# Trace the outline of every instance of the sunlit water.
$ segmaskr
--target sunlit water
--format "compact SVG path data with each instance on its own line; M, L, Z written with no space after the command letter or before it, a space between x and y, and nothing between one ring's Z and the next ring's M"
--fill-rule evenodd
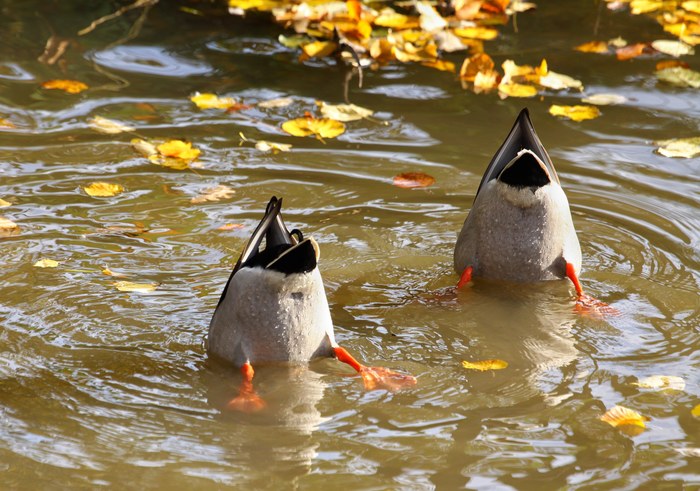
M116 20L71 44L62 67L36 62L52 32L67 37L117 7L109 4L33 2L4 3L0 71L0 114L18 127L0 132L0 197L13 203L0 214L20 225L20 234L0 239L0 477L3 489L115 488L216 489L226 485L251 489L680 489L699 485L700 422L690 412L699 401L700 160L667 159L653 152L652 140L697 135L700 107L697 91L658 85L653 76L654 58L624 62L570 50L583 41L623 36L639 42L664 37L654 21L601 11L596 34L596 2L577 3L577 21L554 2L540 1L540 10L518 16L519 33L503 27L504 40L486 45L499 63L510 56L520 64L547 58L551 68L583 80L587 93L614 91L631 99L626 105L602 108L602 118L582 123L565 122L546 114L550 103L576 103L579 95L560 93L525 101L463 91L455 76L417 66L393 66L365 74L365 87L350 86L350 101L375 110L377 121L350 122L346 134L323 142L286 136L279 128L282 121L314 110L314 100L342 103L345 71L331 60L299 65L296 54L273 41L279 31L262 22L188 15L168 1L151 11L138 38L119 44L138 14ZM240 415L222 410L241 380L236 370L209 364L200 343L231 268L271 195L284 196L286 223L315 236L322 248L321 264L339 342L364 361L416 374L418 387L397 393L364 390L361 381L335 360L321 360L302 367L258 367L255 386L270 406L260 415ZM575 314L572 287L564 281L532 285L505 285L480 281L454 297L448 293L457 280L451 265L454 240L474 197L483 170L525 102L556 165L571 204L583 251L585 289L620 310L620 316L600 319ZM124 121L146 138L187 138L204 152L195 171L173 171L150 163L130 148L132 134L102 135L89 129L87 120L96 115ZM293 96L295 103L282 109L251 109L238 113L196 109L187 97L196 91L232 96L250 104L280 96ZM632 438L600 421L599 416L618 403L652 418L645 432ZM639 378L654 375L680 375L688 384L683 392L653 392L633 385ZM153 293L120 293L100 270L107 267L133 281L159 283ZM409 190L393 187L392 176L407 171L427 172L437 183L426 189ZM76 78L92 87L78 96L41 89L38 84L50 78ZM80 187L98 179L122 184L127 191L112 198L89 198ZM236 195L224 201L191 204L191 197L219 183L235 188ZM244 136L294 144L291 153L262 153L239 141ZM500 357L510 363L506 370L480 373L464 370L460 361ZM62 262L53 270L32 267L42 257ZM244 225L230 232L217 229L228 222ZM697 70L698 55L685 59Z

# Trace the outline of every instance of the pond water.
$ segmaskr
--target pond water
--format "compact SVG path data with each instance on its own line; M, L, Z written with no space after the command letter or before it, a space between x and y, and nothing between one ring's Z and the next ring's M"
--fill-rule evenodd
M220 489L226 486L254 489L682 489L700 485L700 422L690 412L700 401L700 301L700 159L670 159L656 154L651 141L699 134L700 100L697 90L658 84L653 74L658 55L628 61L571 50L582 42L621 36L636 42L667 37L651 18L609 12L597 2L541 1L538 10L518 15L518 33L510 23L486 49L497 61L536 64L545 56L552 69L583 81L585 93L610 92L627 96L625 105L603 107L601 118L577 123L549 116L550 103L577 104L581 94L548 92L531 100L464 91L455 75L416 65L396 64L365 73L363 88L349 84L350 102L375 110L376 121L349 122L347 132L335 139L294 138L281 132L281 122L315 110L315 100L342 103L346 70L330 59L299 64L296 51L277 44L278 29L257 16L247 21L222 14L198 16L179 9L179 2L162 2L150 11L133 39L122 41L139 17L137 9L78 38L74 33L120 6L111 2L4 2L0 70L0 116L16 126L0 130L0 197L12 203L0 215L20 225L19 233L0 238L0 479L3 489ZM347 367L331 359L293 367L257 367L256 386L269 408L252 416L223 410L241 380L237 370L210 364L201 341L233 264L272 195L283 196L286 223L315 237L321 248L321 268L339 342L364 362L415 374L418 386L399 392L367 391ZM451 266L454 241L472 202L483 171L525 104L555 164L570 201L583 252L583 285L589 293L615 307L621 315L602 318L575 314L573 289L567 281L514 285L479 281L455 296L445 295L458 279ZM132 132L105 136L90 129L88 119L97 115L130 124L142 139L184 138L203 151L195 169L179 171L152 164L130 147ZM288 107L232 112L197 109L187 98L196 91L231 96L249 105L279 97L293 97ZM631 437L598 419L614 405L626 406L652 418L644 432ZM633 384L651 375L674 375L686 380L684 391L652 391ZM392 185L393 175L423 171L437 180L430 188L402 189ZM52 34L69 41L61 61L51 66L37 61ZM78 95L41 89L43 80L77 78L91 87ZM81 189L95 180L124 185L120 195L95 199ZM509 361L505 371L465 371L460 361L490 358ZM292 152L264 153L241 141L240 132L249 139L293 143ZM218 184L236 191L227 199L193 204L190 199ZM113 283L121 279L159 285L153 292L120 292ZM61 262L55 269L32 266L43 257ZM104 268L126 275L123 279L102 274ZM698 54L684 58L697 70ZM228 222L242 227L220 230Z

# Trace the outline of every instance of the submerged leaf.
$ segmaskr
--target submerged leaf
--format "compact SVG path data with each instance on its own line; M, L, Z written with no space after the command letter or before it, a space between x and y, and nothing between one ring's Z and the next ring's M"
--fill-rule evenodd
M259 102L257 105L262 108L278 108L285 107L290 105L294 102L292 98L277 98L273 99Z
M662 81L676 86L683 87L700 88L700 72L681 67L664 68L656 72L657 78Z
M571 106L561 105L551 105L548 112L554 116L560 116L579 122L584 120L595 119L601 115L600 111L596 106L578 105Z
M286 132L294 136L303 137L313 135L319 138L334 138L345 132L345 126L342 122L331 119L325 118L303 117L287 121L282 124L282 129Z
M287 152L291 150L292 146L291 144L285 144L267 141L261 140L256 142L255 147L257 150L265 152L270 151L274 153L283 152Z
M435 178L427 174L420 172L410 172L404 173L398 175L393 178L393 185L403 188L411 188L426 187L435 183Z
M48 89L53 89L62 90L68 93L72 94L76 94L88 89L87 85L81 82L73 80L58 79L46 81L41 84L43 88Z
M200 204L209 201L219 201L223 199L229 199L235 194L235 190L228 186L224 185L218 185L211 188L206 189L201 193L197 196L192 198L190 202L194 204Z
M122 193L124 191L124 187L119 184L113 184L105 182L94 182L85 187L84 185L83 189L89 196L96 197L108 197L115 196Z
M337 121L348 122L362 119L370 116L374 113L372 110L361 107L354 104L345 104L331 105L321 101L317 101L317 103L323 116Z
M229 223L223 225L219 227L217 227L217 230L227 231L231 230L235 230L240 229L245 227L241 224L233 223Z
M12 221L4 217L0 217L0 236L5 236L16 235L19 231L19 226Z
M653 143L658 146L657 152L662 155L668 157L692 158L700 156L700 136L696 137L673 139L657 141Z
M628 99L624 96L616 94L599 93L601 94L592 94L581 101L587 104L602 105L614 105L626 103Z
M137 138L131 139L131 144L133 148L144 156L147 157L158 155L158 150L154 144L145 140Z
M92 129L100 133L107 134L118 134L124 132L134 131L135 128L100 116L96 116L88 121Z
M212 93L201 93L197 92L189 98L199 109L228 109L237 105L235 99L228 97L221 98Z
M654 376L647 377L632 384L641 388L661 390L670 390L683 391L685 388L685 382L681 377L673 376L656 375Z
M13 204L1 198L0 199L0 208L8 207L12 205Z
M128 292L147 292L154 291L158 285L153 283L138 283L127 281L120 281L112 283L119 291Z
M482 371L491 370L499 370L504 369L508 367L508 363L506 361L498 359L490 359L486 360L474 361L470 361L462 360L462 366L467 369Z
M36 261L33 265L34 267L45 268L52 268L57 267L60 263L57 261L50 259L43 259Z
M643 432L646 426L644 421L648 421L651 419L631 409L621 406L616 405L599 418L600 420L605 422L618 429L629 436L635 436Z

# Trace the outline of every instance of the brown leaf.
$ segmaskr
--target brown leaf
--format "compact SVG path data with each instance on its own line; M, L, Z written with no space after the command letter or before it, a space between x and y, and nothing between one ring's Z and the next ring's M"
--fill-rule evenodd
M616 49L615 53L618 60L625 61L639 56L644 54L645 50L649 50L649 45L645 43L637 43Z
M489 55L485 53L478 53L465 59L460 70L460 78L473 83L479 72L486 73L492 72L494 70L495 64Z
M393 179L393 185L403 188L409 188L426 187L435 183L435 178L427 174L420 172L409 172L396 175Z

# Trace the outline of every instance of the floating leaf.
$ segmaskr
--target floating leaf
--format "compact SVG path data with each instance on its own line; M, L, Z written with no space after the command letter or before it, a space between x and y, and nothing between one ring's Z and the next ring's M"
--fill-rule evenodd
M435 178L427 174L420 172L410 172L404 173L398 175L393 178L393 185L403 188L411 188L426 187L435 183Z
M474 93L479 93L483 91L489 91L497 87L499 83L498 78L500 77L496 71L484 72L479 71L476 75L473 82L474 88Z
M204 190L199 196L193 197L190 201L194 204L200 204L209 201L219 201L223 199L229 199L235 194L235 190L228 186L224 185L217 185L217 186L210 188Z
M506 97L519 97L523 98L532 97L538 93L537 88L531 85L515 83L501 83L498 87L499 93Z
M3 118L0 118L0 128L12 129L16 128L15 124L11 121Z
M424 61L423 60L422 65L440 70L440 71L455 72L455 64L449 61L440 59Z
M362 119L370 116L374 113L372 110L361 107L354 104L343 104L333 105L327 104L321 101L317 101L317 103L323 116L337 121L348 122Z
M421 30L428 32L435 32L444 29L448 23L435 9L435 8L426 1L423 1L413 4L420 15L419 21Z
M626 46L616 49L615 51L617 59L623 61L638 57L644 53L648 49L648 45L645 43L637 43L635 44Z
M8 207L12 205L13 204L1 198L0 199L0 208Z
M628 42L623 38L619 36L615 38L608 41L609 45L615 48L620 48L624 47L628 45Z
M616 94L599 93L601 94L593 94L581 100L586 104L603 105L614 105L626 103L628 99L624 96Z
M0 216L0 236L5 236L16 235L19 231L19 226L15 223L8 219Z
M335 42L329 41L315 41L301 46L303 53L301 60L301 62L314 57L319 58L330 56L337 50L338 46Z
M691 411L691 415L695 418L700 418L700 404L697 404Z
M632 384L641 388L661 390L670 390L683 391L685 388L685 382L681 377L675 376L670 376L657 375L653 376L647 377Z
M194 160L199 156L201 152L199 149L193 148L191 143L180 140L170 140L161 144L156 147L157 151L162 155L166 157L176 158L184 160Z
M382 10L379 15L374 19L373 24L376 26L390 28L398 30L414 29L419 27L419 19L415 17L411 17L397 13L392 9L388 8Z
M493 370L499 370L504 369L509 365L506 361L498 359L487 359L489 360L471 361L462 360L462 366L467 369L482 371Z
M149 157L158 155L158 151L155 144L139 138L136 138L131 140L132 147L144 156Z
M119 184L113 184L105 182L94 182L85 187L84 185L83 189L89 196L96 197L108 197L115 196L122 193L124 190L123 186Z
M540 77L538 82L541 86L555 90L572 89L583 90L582 82L566 75L557 73L549 70L545 75Z
M592 41L577 46L573 49L583 52L596 53L608 53L609 51L608 43L604 41Z
M629 436L635 436L643 432L645 428L645 421L649 421L651 419L631 409L621 406L616 405L599 418L600 420L605 422L618 429Z
M288 106L293 103L293 99L289 98L277 98L269 100L260 102L257 105L262 108L279 108Z
M115 277L126 277L127 275L120 273L113 272L113 271L106 267L100 272L105 275Z
M662 81L680 87L685 87L700 88L700 72L681 67L673 67L660 70L656 72L657 78Z
M88 121L92 129L100 133L107 134L118 134L123 132L127 132L134 131L135 128L100 116L96 116Z
M688 1L684 1L681 5L682 8L687 11L693 13L700 14L700 1L696 0L690 0Z
M551 105L548 112L554 116L560 116L579 122L584 120L595 119L601 115L600 111L596 106L578 105L571 106L559 105Z
M651 43L651 45L655 50L671 56L678 57L684 55L694 54L694 49L690 46L681 41L669 40L656 40Z
M57 261L50 259L43 259L39 260L33 264L34 267L45 268L52 268L57 267L60 263Z
M55 79L57 80L52 80L46 81L41 84L43 88L48 89L53 89L62 90L68 93L72 94L76 94L88 89L87 85L81 82L73 80Z
M216 94L210 93L201 93L197 92L189 98L199 109L223 109L225 110L233 107L237 105L237 103L234 98L229 97L219 98Z
M271 151L274 153L283 152L287 152L291 150L292 146L291 144L285 144L272 142L268 141L261 140L256 142L255 147L256 149L264 152Z
M655 70L658 71L669 68L680 67L685 68L689 68L689 65L685 62L678 60L663 60L656 63Z
M477 53L465 59L460 70L460 78L467 81L474 82L479 73L488 74L494 72L495 65L491 57L485 53Z
M696 137L664 140L654 142L654 144L658 146L657 152L662 155L668 157L692 158L700 156L700 136Z
M320 139L325 138L334 138L345 132L345 126L342 122L331 119L325 118L303 117L287 121L282 124L282 129L286 132L294 136L303 137L313 135Z
M281 2L273 0L228 0L228 4L229 12L234 15L244 15L245 11L249 10L270 11L281 6Z
M227 231L240 229L244 227L242 224L233 223L229 223L221 226L216 229L218 230Z
M120 281L112 283L119 291L128 292L147 292L154 291L158 285L153 283L138 283L127 281Z
M536 4L534 3L521 0L512 0L508 6L506 13L511 16L514 13L520 13L535 9L536 9Z
M460 28L455 28L453 33L458 36L464 38L484 40L491 40L496 38L499 33L497 29L485 27L462 27Z

